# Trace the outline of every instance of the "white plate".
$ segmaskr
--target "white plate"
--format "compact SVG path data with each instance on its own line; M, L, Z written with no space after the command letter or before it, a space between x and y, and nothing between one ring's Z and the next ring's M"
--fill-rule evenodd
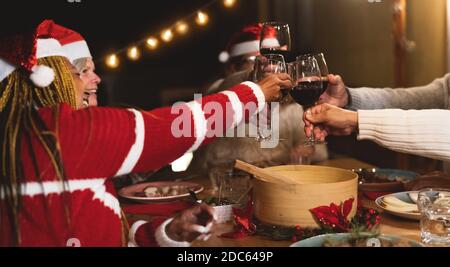
M410 198L410 194L413 195L418 192L416 191L413 191L409 192L404 192L396 193L384 196L377 198L375 202L377 206L386 212L397 216L400 217L412 220L420 220L421 214L418 212L402 212L390 209L388 208L390 207L385 207L380 203L382 202L384 197L392 196L398 198L398 199L411 204L415 204L415 202Z
M118 193L121 197L143 203L171 201L182 199L190 196L190 194L186 193L174 196L152 197L145 197L135 195L138 193L142 193L146 187L154 187L177 186L184 186L188 187L197 194L203 191L205 189L200 185L195 183L185 182L148 182L146 183L142 183L129 186L121 189Z
M339 234L328 234L317 236L300 241L293 244L289 247L322 247L324 242L327 240L330 240L336 242L342 242L346 241L353 236L349 233L341 233ZM387 241L396 241L403 240L407 241L410 245L412 247L424 247L424 245L418 242L400 237L396 236L382 235L374 239L383 239Z

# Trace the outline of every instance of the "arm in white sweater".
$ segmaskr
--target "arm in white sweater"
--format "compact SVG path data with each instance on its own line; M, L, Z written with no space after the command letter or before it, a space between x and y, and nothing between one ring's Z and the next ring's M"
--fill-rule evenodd
M436 159L450 161L450 110L408 110L388 109L386 110L358 110L358 117L359 133L358 140L371 140L387 148L400 152L414 154Z
M450 95L450 74L448 74L443 77L435 80L428 85L408 88L398 88L394 89L390 88L348 88L349 92L349 109L354 110L394 109L402 109L406 110L415 109L449 109Z

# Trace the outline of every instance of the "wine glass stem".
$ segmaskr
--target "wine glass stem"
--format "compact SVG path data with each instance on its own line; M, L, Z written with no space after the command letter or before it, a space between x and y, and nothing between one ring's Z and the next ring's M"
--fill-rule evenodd
M312 132L309 138L309 142L312 143L316 142L315 141L315 139L314 132Z

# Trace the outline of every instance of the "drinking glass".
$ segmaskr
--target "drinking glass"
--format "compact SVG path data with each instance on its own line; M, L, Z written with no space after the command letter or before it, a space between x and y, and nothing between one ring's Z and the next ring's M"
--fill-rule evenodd
M317 60L313 57L306 57L304 58L299 58L296 62L296 78L293 82L295 87L290 91L291 96L298 104L302 105L305 112L310 108L314 106L320 97L323 92L323 88L320 69ZM311 146L325 143L315 139L314 134L313 132L305 145Z
M230 171L223 172L219 174L219 179L220 183L219 188L219 193L218 195L220 200L224 199L228 200L230 204L234 204L242 206L246 204L247 197L251 186L251 178L249 174L241 171L232 170Z
M283 55L284 58L290 60L291 44L291 39L289 25L285 23L277 22L265 22L263 26L261 33L260 44L260 52L262 55L273 54L278 54Z
M440 189L433 188L429 189L420 190L418 197L418 205L421 216L420 226L422 243L429 246L450 246L450 189Z
M253 74L253 81L258 82L265 78L268 74L287 73L286 64L283 56L278 54L267 54L256 57L255 64ZM257 127L258 127L256 140L260 142L262 141L271 139L272 135L272 123L270 117L270 105L268 105L266 109L262 112L258 114L259 119L257 123ZM261 124L265 124L264 128Z
M310 57L315 58L319 67L319 69L321 73L321 78L322 82L323 92L325 92L328 87L328 76L329 72L328 67L326 62L325 57L323 53L319 52L320 53L313 53L309 54L301 55L297 57L297 60L299 60Z

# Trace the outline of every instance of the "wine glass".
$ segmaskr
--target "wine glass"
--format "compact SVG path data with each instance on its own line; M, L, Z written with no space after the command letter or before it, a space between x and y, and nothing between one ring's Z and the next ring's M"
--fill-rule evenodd
M297 60L305 58L311 57L315 58L319 66L319 67L322 77L321 77L323 89L324 93L327 90L328 86L328 76L329 72L328 67L326 62L325 57L323 53L319 52L320 53L314 53L303 55L297 57Z
M256 56L253 75L253 81L258 82L265 78L269 74L286 73L286 64L283 56L278 54L267 54L265 55L261 55L257 57Z
M291 39L289 25L284 23L276 22L267 22L263 24L261 33L260 44L260 52L262 55L273 54L278 54L283 55L284 59L289 60L289 56L291 51Z
M286 72L289 76L293 82L297 80L297 63L295 62L289 62L291 63L286 63ZM293 87L287 88L288 89L285 88L281 89L282 95L282 99L281 97L280 103L285 103L289 101L289 92L293 89L295 85L293 83Z
M320 69L317 60L313 57L305 57L299 58L296 62L296 77L294 81L295 88L290 91L292 97L297 103L301 105L305 111L314 106L319 99L323 92L323 88ZM312 133L309 139L305 145L308 146L313 146L317 144L323 144L325 143L318 140L315 140L314 133Z
M278 54L267 54L258 56L255 60L255 64L253 74L253 81L258 82L265 78L268 74L287 73L286 64L282 55ZM259 141L269 140L272 136L272 130L270 116L270 105L265 110L258 115L260 119L258 121L258 128L256 140ZM263 130L260 124L262 122L266 122L266 126ZM266 117L260 117L264 115Z

